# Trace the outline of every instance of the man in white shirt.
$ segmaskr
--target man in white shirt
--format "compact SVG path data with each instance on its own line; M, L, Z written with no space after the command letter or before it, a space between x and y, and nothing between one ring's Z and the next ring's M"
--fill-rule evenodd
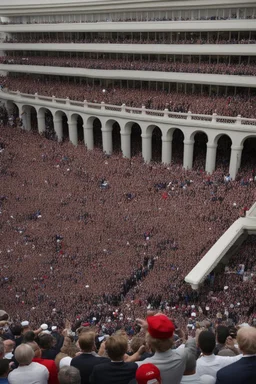
M25 344L21 344L21 345L17 347L14 354L16 359L19 364L19 367L11 372L8 377L9 384L47 384L48 382L49 373L46 367L38 363L32 361L34 355L34 351L29 345Z
M200 377L205 374L210 375L216 379L216 375L218 371L222 368L227 366L241 359L242 354L232 357L227 357L215 355L213 353L216 343L215 336L212 332L208 331L203 331L199 334L198 341L198 345L202 352L202 356L197 360L196 372Z
M208 375L204 375L200 377L196 372L196 359L194 354L190 353L189 353L187 358L186 367L181 380L180 384L215 384L215 380L212 376Z

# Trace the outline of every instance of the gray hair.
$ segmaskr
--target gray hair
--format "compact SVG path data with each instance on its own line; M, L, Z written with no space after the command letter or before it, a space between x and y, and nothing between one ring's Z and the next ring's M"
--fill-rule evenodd
M34 356L34 352L31 346L30 346L26 344L20 344L15 350L15 357L19 364L22 365L28 365L31 363Z
M81 384L81 380L80 371L76 368L72 366L63 366L59 371L58 375L59 383L62 384Z
M194 354L188 351L186 360L186 364L184 373L190 373L196 370L196 358Z

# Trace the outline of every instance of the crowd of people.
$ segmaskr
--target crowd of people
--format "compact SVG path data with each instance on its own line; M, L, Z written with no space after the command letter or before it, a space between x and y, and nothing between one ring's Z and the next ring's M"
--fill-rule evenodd
M245 118L255 118L255 109L256 97L241 93L231 96L221 96L205 94L177 92L173 91L158 91L151 89L141 89L120 87L116 86L111 88L102 86L76 82L71 78L69 82L58 80L49 79L42 76L39 78L34 78L27 75L23 76L9 76L1 78L1 87L6 90L19 91L23 93L31 94L38 93L38 95L53 96L61 98L65 98L69 97L70 100L81 101L87 100L88 102L99 103L103 102L113 105L121 105L125 104L130 107L141 108L143 104L147 109L160 110L168 109L169 111L185 113L190 111L194 114L212 115L214 113L221 116L231 116L236 117L240 115Z
M254 286L256 266L255 254L256 236L249 236L224 269L209 275L198 292L193 291L182 279L233 222L243 215L255 200L256 190L254 160L244 165L235 181L227 181L225 163L219 165L213 176L206 175L201 169L186 171L182 169L180 153L169 167L154 163L146 166L138 155L129 161L116 152L112 157L106 156L99 150L88 151L81 145L76 148L67 142L61 144L15 127L19 123L14 111L11 117L6 116L5 108L1 107L1 166L0 205L2 242L1 247L1 306L10 314L7 318L4 310L0 311L0 338L0 377L10 384L30 382L34 376L41 384L87 384L91 383L110 384L147 383L146 378L154 379L153 383L167 384L171 378L174 383L185 383L187 374L194 383L225 383L222 378L226 371L221 369L243 358L240 353L253 355L256 350L255 329L248 325L256 325L255 294ZM241 328L238 335L248 331L252 346L246 349L240 339L236 340L236 324ZM255 371L240 369L241 381L254 384ZM146 322L135 320L154 310L159 311L166 315L148 317ZM196 362L195 336L202 355ZM168 362L167 349L171 355L169 364L159 364L159 356ZM173 357L181 359L178 369L171 364ZM4 125L11 118L14 123L11 128ZM209 358L214 361L214 368L209 369ZM217 332L217 347L215 342L212 328ZM148 333L146 339L142 328L146 325ZM222 351L235 357L221 357ZM187 346L183 350L183 344L188 336ZM121 369L114 361L122 363Z
M66 142L61 145L54 141L49 141L31 133L27 134L17 129L14 136L11 128L1 128L1 173L5 181L1 185L1 211L3 240L1 249L2 265L1 269L2 301L4 306L17 321L27 318L33 323L41 320L45 313L48 321L58 322L64 318L86 317L86 321L98 321L106 330L116 328L121 322L129 332L133 332L134 318L142 315L147 307L160 308L168 312L175 308L179 323L185 325L184 312L190 317L193 310L191 304L196 305L198 316L213 315L233 304L234 308L229 312L239 312L237 321L253 321L255 293L253 289L253 275L246 280L247 272L253 273L255 268L250 242L255 245L255 238L241 249L234 263L239 259L243 260L245 274L225 274L200 297L182 282L185 276L229 226L255 201L253 162L245 167L237 180L226 184L223 178L224 170L219 167L213 176L208 178L203 171L183 171L181 158L177 157L177 164L167 168L159 164L152 166L144 165L140 157L136 157L129 162L118 153L109 158L96 149L93 153L81 146L77 148ZM237 284L245 284L239 299L235 288ZM233 285L226 291L227 279L232 279Z
M2 42L9 43L42 43L67 44L67 43L82 44L144 44L142 45L149 44L189 44L187 45L196 44L255 44L256 40L253 38L234 38L230 39L228 38L224 39L215 37L209 38L198 37L182 38L177 34L172 33L168 38L164 36L158 36L158 38L151 38L147 37L135 38L126 34L114 38L110 36L86 37L75 37L71 34L66 34L66 36L61 36L57 38L42 35L41 37L36 36L32 37L30 33L27 37L25 34L20 34L12 35L12 37L8 37Z
M106 17L105 19L100 18L91 20L89 19L82 20L74 19L66 19L65 21L61 20L55 20L57 19L51 20L50 18L46 21L39 19L33 19L25 24L57 24L65 22L66 23L86 23L109 22L140 22L163 21L189 21L194 20L199 21L199 20L203 21L224 20L233 20L237 19L239 20L244 19L246 20L255 19L256 15L254 13L247 15L243 18L243 12L241 13L242 17L238 17L236 12L228 16L202 16L198 15L198 18L194 13L193 17L182 17L184 16L176 17L165 17L167 16L160 17L148 15L148 17L143 16L135 18L128 17L118 18L120 19ZM6 25L11 24L24 24L24 22L18 21L13 18L8 21L0 21L0 24ZM86 15L83 16L86 17Z
M78 68L115 70L130 70L153 71L175 72L184 73L194 73L217 74L231 75L248 76L256 76L256 68L255 64L244 64L246 63L236 64L220 63L212 64L204 62L198 63L199 64L194 63L154 61L137 60L105 59L104 58L96 59L69 57L29 56L22 57L20 56L0 56L0 63L12 65L31 65L52 66Z
M166 384L170 383L179 384L191 383L196 384L226 384L230 382L237 384L254 384L256 377L255 357L256 347L256 328L243 323L237 328L232 326L214 325L207 321L197 325L196 331L188 339L184 331L177 327L173 321L165 315L160 313L155 314L151 312L146 319L136 319L140 332L139 334L130 338L124 330L120 330L110 335L102 335L97 328L81 322L76 325L75 332L71 331L70 323L66 322L66 328L62 331L56 326L49 327L46 323L41 324L38 329L33 330L28 321L24 321L19 325L13 326L9 321L9 315L6 311L0 310L1 322L4 326L0 334L0 381L4 384L153 384Z

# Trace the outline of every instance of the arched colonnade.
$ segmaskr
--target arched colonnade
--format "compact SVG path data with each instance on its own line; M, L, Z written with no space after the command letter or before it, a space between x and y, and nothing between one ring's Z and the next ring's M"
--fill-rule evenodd
M232 178L235 178L241 163L243 145L246 139L252 137L256 138L256 133L247 131L227 129L217 129L209 127L191 127L179 124L175 126L161 122L153 124L135 116L121 117L115 117L99 116L95 110L95 115L83 113L67 112L58 108L48 108L52 115L53 127L59 142L61 142L65 136L76 146L81 138L88 150L93 150L95 145L94 122L99 119L101 127L102 150L107 154L111 155L113 151L113 127L118 127L120 134L121 150L124 158L131 158L132 154L132 145L131 141L133 128L135 126L139 127L141 131L141 140L142 156L145 162L149 162L153 159L152 154L152 140L153 134L156 128L161 134L161 160L164 164L168 164L172 163L173 141L174 133L177 129L181 131L184 137L183 144L183 167L190 170L193 166L195 142L195 137L198 133L206 135L206 149L205 168L206 172L211 173L215 170L217 150L220 138L224 135L228 136L231 141L231 147L229 163L229 172ZM32 111L36 111L37 129L40 134L44 133L46 129L46 114L47 108L44 107L11 102L7 100L7 109L16 104L23 121L23 127L28 131L32 129L31 121ZM64 136L63 115L67 120L68 132ZM80 121L79 126L78 130L78 121Z

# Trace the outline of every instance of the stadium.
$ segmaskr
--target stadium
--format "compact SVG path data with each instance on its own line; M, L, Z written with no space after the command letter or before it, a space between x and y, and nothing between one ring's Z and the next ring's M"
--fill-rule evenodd
M121 330L131 339L141 332L136 319L146 317L148 311L160 312L171 318L176 328L182 329L189 337L194 337L196 328L239 325L256 326L255 256L256 244L256 62L256 6L254 1L206 0L163 1L139 0L107 1L31 0L23 1L0 1L0 173L1 287L2 291L0 307L9 314L10 327L27 321L33 330L45 322L50 333L51 327L68 328L71 333L81 327L96 330L100 337L110 336ZM163 384L168 382L160 367Z

